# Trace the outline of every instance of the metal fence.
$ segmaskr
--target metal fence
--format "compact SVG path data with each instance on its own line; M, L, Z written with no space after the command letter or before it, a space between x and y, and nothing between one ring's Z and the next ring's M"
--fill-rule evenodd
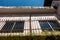
M31 14L29 19L28 22L29 21L29 24L26 24L29 25L29 29L15 29L15 30L0 30L0 35L4 36L5 35L5 36L8 36L8 35L30 35L32 33L32 34L36 34L37 35L37 34L40 34L42 31L47 30L47 31L53 31L51 28L37 28L40 27L40 25L38 26L39 22L38 22L39 20L33 20L31 19ZM60 27L54 28L54 30L57 30L60 31ZM56 19L52 17L53 22L55 20L57 20ZM43 19L47 19L47 18L43 18ZM51 21L51 19L48 19L49 20ZM41 20L41 21L44 21L44 20ZM34 23L32 23L33 21ZM35 29L34 27L36 27ZM35 26L32 25L35 25ZM54 20L53 19L54 19ZM45 20L46 21L46 20ZM35 21L35 22L34 21ZM25 26L25 25L24 25ZM33 27L33 28L32 27Z

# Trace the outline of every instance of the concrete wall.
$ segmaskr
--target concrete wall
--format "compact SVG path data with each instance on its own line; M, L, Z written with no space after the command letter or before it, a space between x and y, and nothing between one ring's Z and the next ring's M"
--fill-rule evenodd
M60 3L59 3L57 11L57 12L60 16Z

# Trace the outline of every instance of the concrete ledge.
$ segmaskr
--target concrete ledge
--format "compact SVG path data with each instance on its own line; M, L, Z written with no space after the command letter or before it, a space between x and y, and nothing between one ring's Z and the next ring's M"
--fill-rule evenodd
M52 7L29 7L31 6L27 7L29 6L25 7L4 7L0 6L0 14L3 13L55 13L57 11Z

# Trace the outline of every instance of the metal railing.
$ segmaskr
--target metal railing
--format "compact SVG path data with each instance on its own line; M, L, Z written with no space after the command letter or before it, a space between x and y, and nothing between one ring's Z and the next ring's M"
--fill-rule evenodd
M15 36L18 32L20 36L20 34L25 35L29 35L27 34L31 35L29 34L34 32L31 31L33 31L38 34L37 32L40 32L37 30L40 30L45 31L43 30L51 31L49 30L54 31L50 29L52 28L46 28L38 29L40 28L34 29L32 29L32 27L31 22L34 21L40 21L38 20L34 20L36 19L32 20L31 18L31 14L29 19L30 20L28 20L30 24L29 25L29 29L15 29L11 31L12 30L0 30L0 35L4 33L4 36L6 32L8 36L8 34L9 32L11 36L12 33L13 36L15 32L16 33ZM55 26L54 30L60 30L60 28L58 27L56 28ZM57 19L52 17L53 18L49 19L47 20L55 20ZM44 17L43 19L47 19L47 18ZM38 17L37 16L37 18L38 18ZM34 26L33 25L33 27L34 27Z
M2 34L4 33L4 36L6 34L8 35L8 33L13 34L16 33L15 36L17 33L21 33L22 35L30 35L30 33L33 33L32 31L35 31L36 34L39 34L37 33L38 32L38 30L41 30L41 29L38 28L38 29L16 29L11 31L11 30L0 30L0 32ZM42 28L42 31L46 30L46 31L54 31L51 28ZM57 30L60 31L60 28L54 28L54 30ZM20 35L20 34L17 34ZM29 33L29 34L28 34Z

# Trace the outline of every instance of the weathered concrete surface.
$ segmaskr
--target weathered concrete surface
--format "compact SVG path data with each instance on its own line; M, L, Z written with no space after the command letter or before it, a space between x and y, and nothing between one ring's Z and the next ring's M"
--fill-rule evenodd
M53 13L57 11L53 8L51 7L35 7L27 8L21 7L23 8L19 7L0 7L0 13L5 13L3 14L8 13L21 13L19 14L26 13Z

